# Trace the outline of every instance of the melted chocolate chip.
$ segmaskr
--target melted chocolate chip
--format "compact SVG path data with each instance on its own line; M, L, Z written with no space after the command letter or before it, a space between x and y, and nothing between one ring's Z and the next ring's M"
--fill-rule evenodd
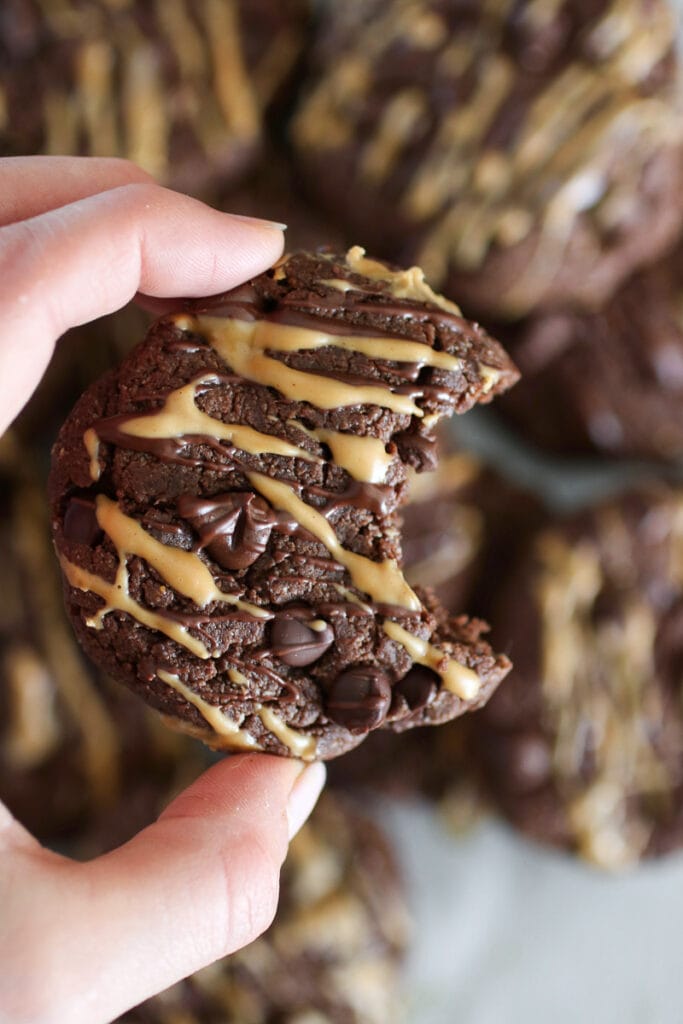
M251 492L233 492L208 498L200 498L189 495L181 496L178 502L178 510L181 516L192 524L199 535L197 550L206 549L210 556L223 568L229 570L244 569L251 565L265 552L276 517L266 501Z
M325 711L331 720L341 725L352 733L363 733L378 727L386 717L391 701L392 690L387 675L379 669L371 666L359 665L348 669L340 674L333 683L328 693Z
M69 501L64 516L64 535L67 540L78 543L87 545L92 547L102 539L103 532L97 521L95 503L91 499L83 497L72 497Z
M419 710L431 703L439 688L439 677L431 670L421 665L414 665L399 683L394 687L394 695L406 702L411 713Z
M401 457L407 463L420 472L430 472L436 469L438 462L437 443L434 438L420 436L409 431L405 431L396 435L394 439Z
M334 633L330 625L326 623L318 630L291 616L280 615L272 622L271 633L272 652L286 664L293 667L304 667L316 661L327 651L334 641Z

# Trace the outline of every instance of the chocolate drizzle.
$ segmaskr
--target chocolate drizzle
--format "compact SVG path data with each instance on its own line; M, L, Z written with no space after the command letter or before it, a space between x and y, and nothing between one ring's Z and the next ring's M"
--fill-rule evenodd
M276 516L265 501L252 492L233 492L208 498L201 498L190 495L180 496L177 505L179 514L191 523L199 535L199 539L192 550L205 550L223 568L229 570L242 570L253 564L266 550L272 529L276 522Z

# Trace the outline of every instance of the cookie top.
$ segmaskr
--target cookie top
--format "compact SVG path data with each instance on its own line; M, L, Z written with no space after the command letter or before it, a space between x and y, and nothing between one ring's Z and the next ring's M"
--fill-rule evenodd
M0 443L0 555L6 589L0 608L0 801L42 841L63 840L96 814L109 812L125 791L130 796L140 775L161 783L169 778L176 751L187 746L182 737L169 735L151 713L129 695L98 678L85 664L64 616L59 578L53 563L42 479L38 476L26 451L10 433Z
M0 134L0 156L33 153L127 157L170 186L195 194L235 180L252 164L260 148L264 114L290 72L303 47L309 13L307 0L176 0L172 3L151 3L139 0L121 4L98 0L68 0L55 4L39 4L31 0L7 0L0 14Z
M422 468L434 465L434 427L442 416L489 399L515 381L517 372L499 345L428 288L419 270L394 271L353 249L346 256L298 253L233 292L188 304L185 312L160 319L124 363L83 395L54 446L50 489L55 540L65 580L67 605L80 642L97 662L188 728L225 749L261 749L308 758L329 757L357 744L373 727L443 721L483 701L509 668L480 638L484 624L448 616L409 587L402 574L397 509L405 493L406 465Z
M350 804L325 793L309 821L292 842L282 873L280 906L274 923L264 936L246 948L192 976L120 1018L128 1024L197 1024L207 1021L229 1021L233 1024L385 1024L400 1017L399 966L409 938L410 924L402 882L387 836Z
M567 0L547 5L504 0L478 5L465 0L352 0L327 7L315 74L293 123L292 137L311 191L355 229L361 241L389 258L418 261L435 284L478 313L517 317L539 306L565 301L591 306L602 302L635 267L655 258L675 235L683 213L678 197L683 179L682 121L674 97L676 15L662 0Z
M591 315L559 311L534 318L520 329L517 337L506 337L523 373L523 383L503 406L506 414L539 446L562 452L577 453L597 450L612 456L679 459L683 454L683 250L679 247L655 265L634 275L602 310Z
M683 493L654 485L543 531L537 536L501 595L497 634L514 656L515 669L504 688L478 718L478 750L483 758L494 798L519 827L538 839L567 847L604 868L616 869L680 844L683 839L683 716L681 712L681 687L683 600Z

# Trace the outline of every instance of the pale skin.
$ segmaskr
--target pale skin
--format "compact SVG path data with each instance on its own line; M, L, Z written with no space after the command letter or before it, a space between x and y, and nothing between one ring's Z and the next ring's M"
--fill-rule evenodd
M165 810L158 821L114 852L82 865L44 849L0 803L0 1024L94 1024L105 1022L185 976L251 942L271 923L277 905L279 872L290 840L309 814L324 783L324 767L258 754L230 757L210 769ZM119 160L27 157L0 161L0 434L7 428L29 398L46 369L57 339L68 329L118 309L137 296L154 307L174 296L200 296L225 290L268 268L283 251L281 226L219 213L196 201L159 187L140 169Z

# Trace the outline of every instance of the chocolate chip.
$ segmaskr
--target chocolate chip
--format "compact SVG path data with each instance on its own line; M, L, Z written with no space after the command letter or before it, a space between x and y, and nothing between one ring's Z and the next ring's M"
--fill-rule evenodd
M405 701L411 713L421 709L430 704L439 689L439 678L437 674L424 666L414 665L399 683L395 685L394 692L395 696Z
M67 506L64 517L64 535L67 540L93 547L103 538L103 532L97 521L95 503L91 499L82 497L72 497Z
M352 733L362 733L377 728L385 718L391 702L391 687L387 675L379 669L371 666L359 665L348 669L340 674L333 683L328 694L326 704L326 713L331 720L341 725Z
M318 660L334 642L334 633L330 625L320 620L321 628L317 629L291 616L279 614L272 623L270 636L272 647L272 652L286 664L296 668L306 666Z
M181 496L178 501L178 510L181 516L190 522L199 535L198 550L205 549L220 566L228 570L244 569L251 565L265 552L276 517L266 501L251 492L232 492L207 498L200 498L189 495Z

